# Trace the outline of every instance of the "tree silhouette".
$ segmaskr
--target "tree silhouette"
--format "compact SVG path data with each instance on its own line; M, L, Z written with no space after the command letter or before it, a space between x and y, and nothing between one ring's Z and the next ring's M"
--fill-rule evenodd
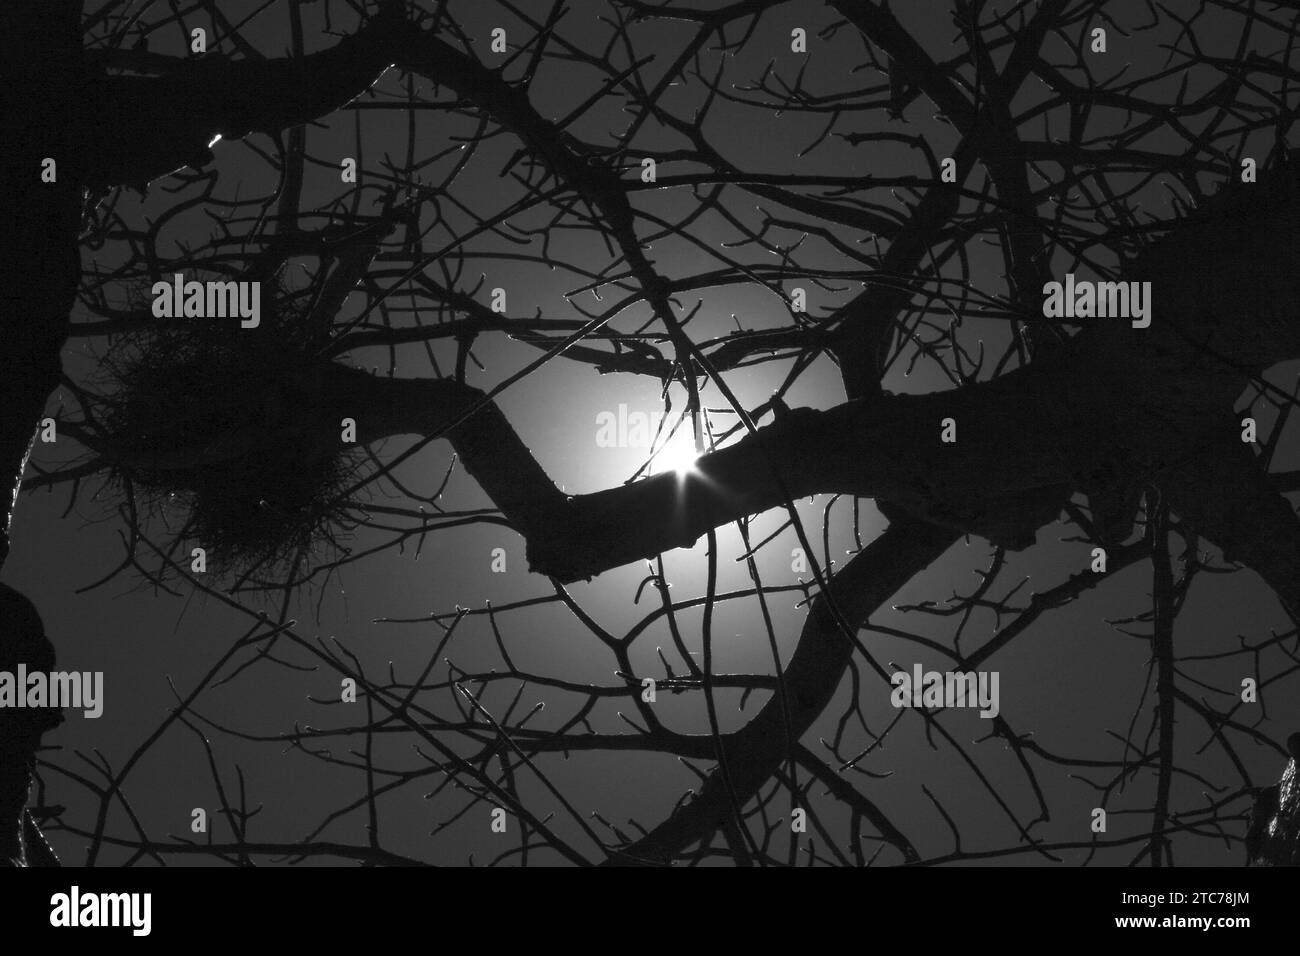
M317 856L383 864L437 860L437 851L380 841L381 805L434 779L440 832L467 818L515 821L503 852L485 822L481 846L499 863L936 863L999 858L1170 864L1189 847L1216 841L1250 862L1296 863L1294 675L1300 667L1300 543L1286 425L1296 396L1278 383L1278 365L1300 358L1300 163L1289 142L1297 107L1293 5L1188 4L1187 11L1093 0L946 3L908 12L872 0L552 3L542 13L509 3L419 11L401 2L250 5L245 21L204 1L184 13L135 11L132 3L8 2L0 26L16 56L5 72L12 281L5 287L1 462L13 489L68 488L69 506L110 499L125 551L96 587L129 575L160 593L201 595L249 624L134 752L84 768L36 753L56 718L5 719L0 762L8 860L50 861L40 830L90 843L86 862L206 855L230 862ZM1147 608L1114 624L1147 660L1128 728L1087 755L1037 738L1028 706L990 715L973 745L955 709L929 705L876 711L915 660L964 674L1036 659L1027 644L1090 592L1117 594L1119 572L1146 569ZM460 605L434 583L433 648L411 675L344 643L310 640L289 609L314 587L467 530L513 532L525 541L531 597ZM590 373L655 383L663 413L631 482L591 477L573 494L553 478L558 452L532 440L504 404L524 382L559 373L569 385L554 407L583 406ZM254 839L254 806L224 778L207 733L236 745L286 745L354 783L306 835ZM207 757L227 840L165 839L128 801L124 781L164 735L190 728ZM591 784L563 786L563 757L674 754L700 781L652 826L589 820ZM342 699L317 699L336 726L248 732L206 706L222 687L268 670L288 681L309 667L343 683ZM1232 642L1179 617L1190 597L1237 564L1263 579L1292 627ZM260 323L157 315L152 287L173 277L260 283ZM1048 284L1071 277L1150 285L1151 320L1048 314ZM588 643L616 668L613 684L509 649L507 634L545 611L569 615L544 640ZM885 744L912 732L963 772L992 810L977 824L910 772L923 757ZM0 661L54 667L36 608L4 585ZM973 591L889 608L890 599L968 564L961 541L989 544ZM719 621L736 606L767 656L743 673L717 669ZM412 486L406 466L433 457L444 438L456 457L432 495ZM1091 815L1065 807L1041 775L1063 769L1083 781ZM671 594L673 551L704 544L700 560ZM799 599L798 637L778 633L773 601ZM77 453L31 452L45 418ZM648 568L629 602L607 574L640 562ZM587 603L619 604L634 622L620 635ZM340 819L362 820L367 838L351 843L322 835ZM447 657L459 633L478 625L492 645ZM698 456L688 468L656 465L686 435ZM1025 598L1025 569L1040 561L1059 576ZM462 469L488 506L460 505ZM744 571L745 584L724 591L724 555ZM947 824L952 846L940 850L923 818ZM720 704L758 705L734 728ZM887 774L901 778L906 800L877 792ZM64 373L70 341L94 357ZM287 23L287 56L264 53ZM38 764L42 798L23 811ZM838 374L838 395L808 391Z

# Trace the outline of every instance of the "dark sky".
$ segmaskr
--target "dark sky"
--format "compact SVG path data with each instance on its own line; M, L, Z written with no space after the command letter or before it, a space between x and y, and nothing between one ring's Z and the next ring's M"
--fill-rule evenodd
M278 613L277 600L240 593L241 613L180 583L177 596L158 591L132 571L81 594L122 560L124 527L113 495L90 484L67 516L68 488L28 493L20 503L5 579L38 604L64 668L105 672L106 710L99 721L74 715L49 739L48 763L94 778L94 753L118 768L260 611ZM427 617L550 595L548 580L527 570L522 538L497 525L470 525L429 536L420 555L391 548L301 589L290 604L298 635L342 642L378 677L391 666L403 681L417 675L444 632ZM1118 760L1134 710L1139 744L1150 726L1149 645L1115 624L1150 608L1150 566L1144 562L1042 619L997 657L1003 717L1055 754ZM250 804L263 806L248 832L253 840L305 839L330 814L364 795L364 777L269 739L302 726L333 727L364 721L363 703L346 712L312 701L338 698L338 675L259 664L200 699L198 715L255 741L209 731L224 787L237 792L240 767ZM511 387L498 403L555 482L571 493L596 491L629 479L644 460L645 450L597 446L600 413L663 411L659 382L558 359ZM922 788L935 795L974 850L1015 845L1005 814L964 764L944 746L930 747L919 720L906 718L850 779L896 819L926 857L952 850L945 822ZM828 118L720 101L705 131L725 158L748 171L856 176L928 175L923 156L896 144L852 145L835 137L803 156ZM770 11L725 63L724 86L736 96L771 63L771 75L826 94L880 82L851 26L820 38L833 16L823 4L797 0ZM672 755L631 752L545 757L546 773L580 812L652 828L698 778ZM484 861L505 848L481 803L434 837L429 832L461 811L465 797L431 773L380 799L382 843L393 851L437 863ZM152 838L187 837L191 808L218 805L205 752L195 734L175 726L140 761L125 784L132 808ZM1274 596L1252 572L1199 577L1177 621L1179 654L1211 655L1290 627ZM458 287L507 288L510 316L581 317L624 294L563 296L586 281L579 275L511 258L522 248L492 236L467 242ZM500 634L517 667L573 681L612 684L613 658L567 609L548 604L499 615ZM400 168L409 145L407 112L342 110L310 128L303 209L321 209L345 191L332 164L352 153L353 123L362 124L364 171L377 172L385 154ZM698 342L733 330L785 326L790 314L766 288L732 283L681 297L683 308L701 307L688 329ZM1046 590L1088 566L1090 545L1071 539L1078 529L1057 523L1040 530L1037 546L1012 556L993 592ZM453 229L467 223L459 205L486 216L507 207L521 187L499 175L517 142L498 132L459 174L440 208ZM648 255L674 279L721 267L708 249L770 266L772 257L757 248L722 249L739 238L734 226L712 211L693 221L687 237L653 243ZM608 632L622 634L656 605L651 588L634 604L646 567L641 561L568 589L574 600ZM717 671L771 674L772 662L756 601L721 602L713 620ZM1095 789L1051 763L1038 765L1051 818L1033 831L1041 839L1086 841ZM975 588L992 547L972 537L893 598L891 605L944 600ZM950 643L953 620L885 610L861 636L881 661L942 667L941 659L885 631L902 630ZM1178 725L1180 757L1204 779L1176 779L1174 807L1197 810L1210 787L1235 787L1230 765L1185 710ZM247 198L275 187L265 137L216 144L217 196ZM529 95L545 117L563 116L597 90L597 71L556 58L543 61ZM946 156L957 138L922 97L892 124L878 110L838 119L838 132L884 129L922 135L937 156ZM1174 24L1147 31L1110 29L1111 51L1092 65L1101 77L1128 63L1131 77L1160 68ZM258 50L282 56L289 44L287 3L221 2L220 7ZM494 334L478 338L469 383L488 389L538 356L536 348ZM489 31L504 25L513 45L531 32L496 2L448 5L481 61L492 65ZM1034 817L1034 794L1002 742L972 746L984 772L1023 821ZM902 20L936 59L957 55L948 2L894 4ZM487 618L464 620L442 655L469 672L502 666ZM412 126L417 162L476 132L472 116L419 110ZM639 55L655 54L642 79L652 85L691 37L691 27L645 22L631 30ZM573 0L559 32L584 51L601 49L610 29L605 0ZM831 407L845 399L839 370L822 356L786 395L791 406ZM1277 740L1300 726L1296 694L1283 683L1242 720ZM664 557L676 601L704 594L704 541ZM441 440L398 468L397 477L420 495L438 487L452 454ZM784 379L790 363L768 363L725 376L746 407L760 405ZM805 616L795 591L780 591L769 602L781 654L791 653ZM1183 674L1229 693L1249 673L1247 659L1188 661ZM598 235L556 231L557 257L593 270L610 259ZM48 802L67 805L66 823L85 828L94 817L85 792L47 767ZM749 585L737 530L719 529L719 593ZM766 584L792 585L793 532L786 528L757 557ZM678 730L707 733L703 699L662 694L655 711ZM1176 842L1178 863L1240 864L1242 848L1207 838ZM972 283L992 295L1006 294L999 251L979 242L970 244ZM600 144L628 121L612 97L570 128L581 139ZM126 194L116 207L127 223L142 225L178 201L160 179L143 200ZM900 361L884 384L897 393L949 387L932 364ZM209 238L212 221L201 204L166 228L163 254ZM572 711L574 697L534 685L524 689L516 715L545 700L536 726L554 726ZM688 188L638 194L636 208L671 222L700 202ZM331 45L321 19L328 5L337 29L352 29L355 16L335 2L302 6L308 50ZM854 545L851 502L842 498L832 509L827 544L838 567ZM388 734L375 751L389 767L426 768L417 740ZM863 719L877 733L895 718L885 685L867 682L861 700ZM661 621L634 645L638 673L660 675L656 647L674 657ZM767 697L718 691L721 726L735 730ZM828 291L807 282L810 314L822 315L861 291L858 282L836 281ZM761 206L793 222L799 215L732 188L725 207L742 222L757 223ZM106 344L82 336L64 352L68 373L84 381ZM1240 753L1256 782L1274 781L1282 765L1276 751L1244 743ZM1007 324L969 315L962 336L1000 355ZM451 510L491 506L472 481L458 471L442 497ZM660 103L688 117L703 95L693 70ZM315 836L364 843L365 813L353 809ZM851 261L814 235L801 260L818 268L853 269ZM819 754L849 699L846 685L805 741ZM1154 777L1146 774L1111 800L1120 809L1149 808ZM1007 620L981 610L969 622L964 650L983 644ZM959 741L984 738L988 723L961 711L942 718ZM397 376L435 375L422 346L397 352ZM518 774L526 803L543 816L559 808L533 777ZM819 544L828 498L797 502L801 516ZM86 840L55 828L50 839L67 862L81 862ZM392 70L362 106L403 96L405 79ZM649 125L637 144L657 151L682 146L673 133ZM608 700L590 718L600 732L629 731ZM511 682L485 692L482 704L500 716L519 686ZM1157 182L1144 193L1144 210L1168 217L1170 191ZM175 25L150 34L151 51L182 53ZM594 860L597 851L561 811L554 826ZM871 502L862 501L860 535L868 542L885 524ZM437 183L461 157L455 152L418 171L425 183ZM701 612L680 614L685 642L699 650ZM111 267L123 248L83 249L83 263ZM776 511L753 520L751 539L762 540L785 519ZM146 25L170 17L162 4L128 3ZM1204 28L1202 41L1230 55L1236 34ZM364 745L354 736L311 745L344 756ZM1148 14L1112 2L1120 27L1137 27ZM426 250L437 249L450 235L428 212ZM842 832L845 815L814 788L814 802ZM387 350L349 356L359 366L387 369ZM43 465L81 452L63 443L36 453ZM455 715L449 694L439 691L424 702L449 720ZM789 52L790 29L808 30L808 57ZM117 805L108 832L130 839L133 826ZM1135 831L1145 821L1115 814L1109 836ZM1176 73L1142 95L1167 98L1184 78ZM1145 149L1177 149L1166 130L1136 144ZM640 305L614 324L631 331L649 315ZM454 366L454 349L441 341L433 350L443 371ZM515 222L532 229L555 215L548 206ZM1057 63L1076 56L1055 36L1047 46ZM404 437L376 449L385 461L410 446ZM850 730L843 752L856 754L870 739ZM834 226L840 240L870 248L864 235ZM1293 467L1293 441L1284 444L1274 467ZM1097 862L1126 863L1133 849L1100 854ZM356 549L388 540L377 532L359 532ZM1297 369L1282 366L1270 377L1286 389ZM506 549L506 573L491 572L494 548ZM706 407L726 406L718 389L703 389ZM1098 111L1098 131L1128 122ZM285 659L304 666L306 654L280 644ZM700 67L714 76L720 57L706 51ZM1211 82L1190 70L1189 96ZM1018 109L1044 94L1032 80ZM1231 699L1205 686L1204 696L1224 708ZM125 852L107 849L100 862L122 862ZM717 414L714 429L730 428L735 416ZM792 243L799 232L777 228L773 236ZM1028 854L992 862L1043 863ZM665 162L661 176L694 169ZM386 286L399 266L380 262ZM684 390L673 386L673 409L683 408ZM230 584L215 567L206 584ZM1253 139L1263 156L1272 133Z

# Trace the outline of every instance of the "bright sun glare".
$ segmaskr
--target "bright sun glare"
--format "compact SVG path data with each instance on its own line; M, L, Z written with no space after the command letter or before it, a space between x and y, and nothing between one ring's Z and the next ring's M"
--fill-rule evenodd
M698 458L691 435L678 432L654 458L652 464L653 472L659 474L674 470L681 478L695 470L695 463Z

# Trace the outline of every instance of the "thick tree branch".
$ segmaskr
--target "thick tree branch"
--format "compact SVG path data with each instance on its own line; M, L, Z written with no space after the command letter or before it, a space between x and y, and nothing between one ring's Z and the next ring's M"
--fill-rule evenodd
M775 694L743 729L722 738L732 784L743 806L780 766L786 755L786 740L799 740L829 703L846 670L854 649L822 596L815 598L784 676L789 712L787 728L779 699ZM903 585L934 562L957 538L951 533L916 521L904 520L891 525L831 579L831 596L842 615L855 627L863 627L871 614ZM685 849L719 827L731 812L730 798L717 772L706 780L698 794L675 811L668 820L609 859L614 865L666 865ZM882 819L877 822L883 836L897 847L905 859L915 852L902 834Z
M254 132L275 134L336 111L369 88L392 63L395 40L413 29L399 9L389 5L384 13L368 21L357 32L326 51L297 58L234 60L215 54L195 55L194 59L174 61L174 67L162 76L103 76L88 84L86 94L92 103L82 135L86 156L85 185L94 190L125 183L141 186L184 165L201 166L211 159L209 145L215 136L236 140Z
M0 151L0 174L7 185L3 202L5 228L0 231L0 256L11 278L0 286L0 494L0 567L9 552L11 520L31 442L48 394L57 386L61 369L60 352L67 335L68 317L80 271L76 240L81 212L80 190L74 172L79 152L76 137L81 46L77 4L64 0L13 0L0 5L0 116L4 117L4 144ZM54 160L55 181L43 181L47 160Z
M0 712L0 866L47 865L51 854L24 811L42 735L58 726L63 718L57 709L3 708ZM21 664L31 672L51 672L55 665L54 648L46 636L40 615L25 595L0 582L0 672L15 673Z
M1236 430L1232 421L1224 423L1225 440L1209 444L1184 467L1172 471L1160 479L1172 508L1197 532L1223 550L1225 560L1241 562L1262 576L1295 619L1300 619L1300 523L1291 504L1275 488L1248 445L1233 439Z

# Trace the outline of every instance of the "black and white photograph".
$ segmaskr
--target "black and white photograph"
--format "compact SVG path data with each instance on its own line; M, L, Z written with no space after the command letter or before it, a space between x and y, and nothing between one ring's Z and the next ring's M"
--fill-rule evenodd
M241 927L317 886L354 901L431 886L412 868L863 868L841 886L946 930L923 898L1017 888L992 931L1099 932L1103 938L1240 940L1295 931L1278 869L1300 865L1300 52L1297 0L0 0L0 481L0 856L5 930L98 940L193 939ZM259 886L248 910L174 903Z

